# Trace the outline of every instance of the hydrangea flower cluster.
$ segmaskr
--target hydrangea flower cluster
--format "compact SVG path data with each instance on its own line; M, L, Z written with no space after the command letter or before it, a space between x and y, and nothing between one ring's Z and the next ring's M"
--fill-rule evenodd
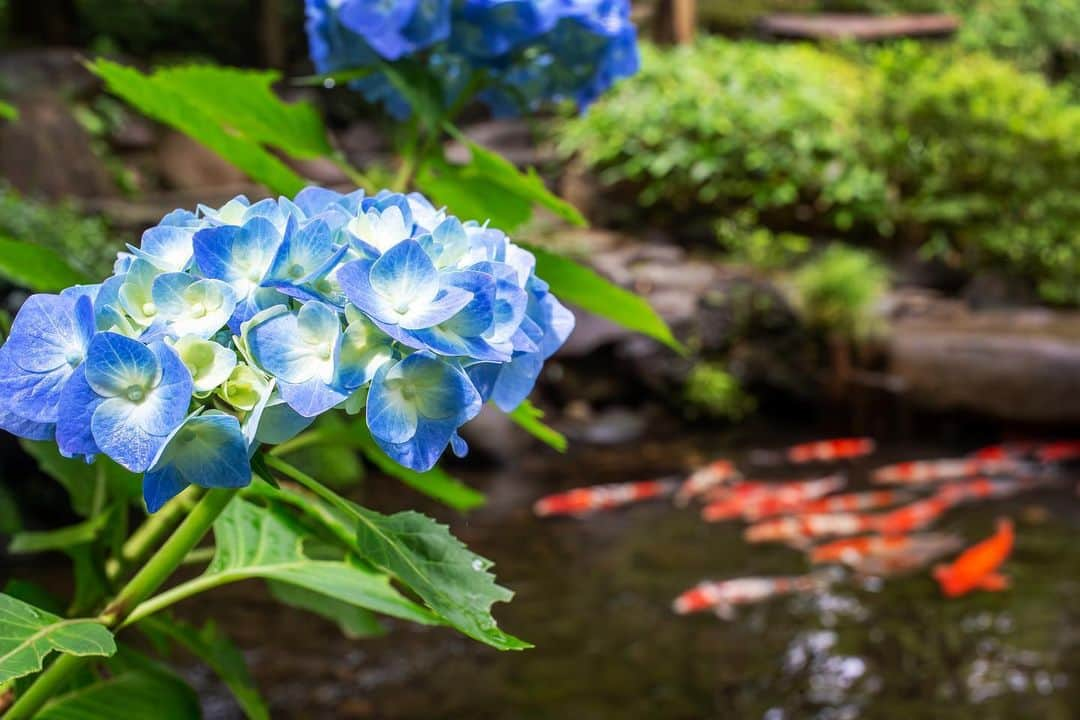
M480 87L478 98L488 104L497 115L508 116L534 110L546 103L572 99L582 110L618 79L636 73L639 62L629 0L403 0L389 3L378 0L306 0L307 26L311 56L319 73L370 68L373 72L350 83L370 101L383 104L397 118L409 116L409 106L377 66L408 57L425 65L442 84L447 106L455 102L467 88Z
M251 482L250 458L260 444L278 444L300 433L320 414L334 408L366 413L366 422L379 447L404 466L421 471L431 468L449 445L460 456L468 450L457 431L489 399L508 412L526 398L547 358L567 339L575 320L534 273L535 259L500 231L471 221L464 224L416 194L346 194L309 186L295 197L251 203L241 195L218 209L176 210L143 234L140 246L118 256L114 275L98 285L72 287L57 295L35 294L24 303L0 352L0 427L24 439L54 440L65 457L106 455L130 471L144 474L144 495L151 512L189 485L236 488Z

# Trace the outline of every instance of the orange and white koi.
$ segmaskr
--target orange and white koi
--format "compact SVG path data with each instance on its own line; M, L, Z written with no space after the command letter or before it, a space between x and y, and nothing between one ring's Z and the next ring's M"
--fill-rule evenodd
M835 495L808 500L791 507L785 507L777 503L770 506L767 502L751 503L743 514L749 521L757 521L772 515L788 513L809 514L829 514L860 511L887 507L909 501L913 498L910 493L898 490L878 490L865 492Z
M871 535L837 540L814 547L809 552L809 559L813 564L832 563L843 563L858 569L867 570L869 560L891 558L910 558L913 565L917 561L923 565L940 556L957 550L963 542L958 535L939 533L920 533L912 535ZM903 562L898 562L892 570L896 570ZM863 574L878 574L867 572Z
M1074 461L1080 459L1080 440L1062 441L1041 444L1036 449L1034 455L1037 460L1044 463L1053 463Z
M924 568L936 559L953 552L962 547L962 540L957 536L954 542L937 546L929 546L916 548L909 551L879 556L869 556L860 558L848 564L851 569L859 576L891 577L912 572Z
M901 535L925 528L932 523L951 507L953 503L949 498L939 493L930 497L915 501L891 511L865 517L874 531L888 535Z
M924 485L940 481L982 475L1007 474L1021 470L1026 466L1020 461L1011 457L981 459L974 457L963 458L904 462L879 468L872 473L872 482L880 484Z
M864 437L851 437L825 440L798 444L788 448L785 452L786 459L792 463L799 464L813 462L829 462L862 457L873 453L876 449L876 443L872 438Z
M681 507L687 505L692 498L702 495L712 488L729 484L741 479L741 475L732 462L720 458L693 472L681 485L675 495L675 504Z
M787 542L797 546L813 539L822 537L855 535L875 529L867 517L853 513L834 513L791 516L770 519L752 525L745 530L743 536L745 540L752 543L769 542Z
M771 515L797 508L806 502L823 496L842 488L846 482L846 477L842 474L836 474L825 477L803 481L791 481L779 483L759 483L750 492L725 498L707 505L702 512L703 519L712 522L720 520L729 519L755 511Z
M731 619L737 606L756 603L778 596L801 592L811 592L823 589L835 579L831 574L817 572L799 576L750 577L719 581L705 581L686 591L676 598L672 605L674 612L681 615L710 610L714 611L720 618Z
M655 480L629 483L600 485L573 489L568 491L543 497L535 502L533 508L535 515L542 517L556 515L582 516L593 512L617 507L648 499L668 496L675 491L676 483L670 481Z
M966 550L950 564L937 566L932 573L946 597L958 597L977 589L992 591L999 591L1008 588L1009 580L997 571L1012 552L1014 541L1014 531L1012 521L1007 518L1002 518L997 521L997 529L993 536L974 545Z
M951 504L956 504L981 500L993 500L1011 497L1020 493L1042 487L1050 483L1049 479L1036 477L1026 477L1014 479L1002 479L996 480L983 477L947 484L939 490L937 495L948 500Z

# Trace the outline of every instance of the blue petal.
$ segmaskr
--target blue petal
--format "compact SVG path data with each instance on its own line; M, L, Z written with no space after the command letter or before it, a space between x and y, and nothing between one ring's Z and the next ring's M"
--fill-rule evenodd
M346 400L348 395L338 390L319 379L315 378L303 383L293 384L282 381L278 381L278 388L282 397L288 405L300 415L306 418L312 418L335 407Z
M143 494L148 513L155 513L170 500L184 490L188 484L174 466L166 466L158 470L148 471L143 480Z
M141 241L141 248L132 249L135 255L151 263L161 270L167 272L175 272L185 270L191 262L193 255L193 238L196 231L195 227L170 226L160 225L144 232Z
M338 270L337 278L349 301L368 315L380 321L392 324L396 324L398 316L386 298L371 286L371 269L374 262L367 260L357 260L344 265Z
M85 364L76 369L64 387L61 396L57 425L56 438L58 448L65 457L73 457L77 455L93 455L101 452L93 438L91 427L93 414L104 399L92 390L86 379Z
M208 488L237 488L247 486L251 480L251 472L248 460L247 446L238 419L228 414L211 411L203 415L190 417L169 437L151 471L146 476L148 480L165 471L186 483ZM166 484L175 487L176 482Z
M525 400L532 390L543 368L544 359L541 352L518 354L508 363L502 366L492 391L491 398L499 408L508 413L512 411Z
M434 299L439 289L439 276L433 262L417 241L405 240L387 250L371 267L370 285L393 304L401 303L407 308L414 304L425 304Z
M419 413L414 403L404 397L402 393L391 384L387 384L387 374L391 368L383 367L376 375L372 382L368 397L366 412L367 423L374 437L384 442L393 444L406 442L415 435L418 424Z
M56 428L55 424L34 422L17 415L4 405L0 403L0 428L18 437L30 440L50 440L54 439Z
M93 318L92 304L86 296L76 299L38 293L29 297L23 304L15 318L5 347L9 347L12 361L23 370L39 373L76 365L81 361L89 340L95 329Z
M62 389L72 374L71 367L66 365L51 371L40 373L27 372L16 365L9 345L4 345L0 350L0 393L8 410L29 421L41 423L55 423L59 416L59 408Z
M272 312L252 323L246 330L248 348L253 358L260 367L283 382L304 383L315 377L326 383L333 378L333 357L340 333L340 323L336 312L324 304L312 302L302 308L303 321L283 307L276 313Z
M430 470L437 462L447 447L457 429L457 425L450 421L423 421L419 426L413 437L402 443L391 443L373 434L374 439L387 455L403 466L419 472Z
M296 195L294 202L309 218L321 213L331 205L339 202L343 196L335 191L315 186L307 186Z
M255 433L255 441L270 445L277 445L293 438L312 424L314 418L301 416L282 400L270 402L263 411Z
M87 381L98 394L104 397L111 397L119 395L135 385L150 387L156 385L161 375L161 368L155 353L140 342L115 333L106 332L95 335L88 348L85 364Z

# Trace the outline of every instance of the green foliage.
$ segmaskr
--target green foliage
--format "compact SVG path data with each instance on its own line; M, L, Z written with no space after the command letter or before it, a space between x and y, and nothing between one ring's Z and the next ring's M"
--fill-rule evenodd
M621 83L587 113L564 124L558 146L565 155L578 154L608 185L623 183L634 189L639 203L647 207L662 203L678 212L707 212L716 217L742 208L775 215L812 217L841 229L879 214L886 198L884 176L864 162L856 144L859 128L857 109L864 103L867 91L859 68L847 60L808 45L770 45L705 38L695 45L665 51L643 45L641 73Z
M500 630L489 612L492 603L509 601L514 593L498 585L490 572L491 562L471 552L442 525L416 512L403 512L387 516L356 506L357 524L357 543L364 557L405 583L447 622L470 637L503 650L521 650L532 646Z
M27 554L53 550L65 550L74 546L93 542L110 521L114 519L113 514L109 512L103 512L95 516L74 525L47 531L28 531L15 534L8 545L7 551L12 554Z
M536 256L536 274L550 284L553 292L562 300L606 318L622 326L653 338L667 345L677 352L683 353L683 348L664 321L644 299L611 283L589 268L534 245L520 243Z
M64 258L49 248L0 236L0 276L14 284L38 292L55 293L74 285L89 283L89 277L71 268Z
M94 515L111 502L139 502L142 496L141 477L126 470L107 458L100 455L90 464L80 460L61 456L54 443L47 441L37 442L24 440L19 443L27 453L36 460L41 471L57 480L69 493L72 510L80 516L87 517Z
M50 702L35 716L35 720L143 720L150 718L157 720L190 720L201 717L197 694L179 678L170 673L143 669L123 670L105 679L58 696Z
M102 218L82 216L72 204L47 204L28 199L0 182L0 235L9 238L38 246L64 259L60 267L69 267L86 283L85 277L97 278L107 276L110 272L118 250L124 243L113 234ZM12 272L29 272L15 267Z
M743 390L738 380L733 376L720 364L702 361L696 364L687 378L684 390L684 398L694 411L713 417L737 422L756 410L756 401Z
M65 619L44 611L6 594L0 594L0 683L42 670L44 659L53 652L81 656L109 656L116 652L116 646L111 633L97 621L89 619Z
M811 239L805 236L787 232L775 232L766 227L756 224L754 212L745 209L717 221L714 226L718 242L731 261L764 270L778 270L790 267L811 249Z
M958 44L968 50L985 51L1007 60L1024 70L1041 72L1052 78L1068 77L1076 90L1080 88L1080 0L964 0L954 3L961 7L962 23L957 39Z
M853 339L864 337L875 329L877 307L888 287L888 269L871 253L839 244L833 244L798 269L793 278L798 304L808 324L819 331L844 338Z
M957 58L948 53L929 53L913 43L885 49L875 57L875 70L882 76L883 95L874 122L880 129L869 150L887 171L898 201L895 211L898 222L919 227L935 244L955 250L966 267L996 266L1035 280L1046 300L1080 303L1080 156L1080 109L1062 90L1050 88L1039 76L1020 73L1006 63L979 54Z
M565 452L569 443L565 436L542 422L545 413L530 402L526 399L508 415L519 427L559 452Z
M19 116L18 110L12 105L6 102L0 101L0 120L17 120Z
M276 582L268 583L272 595L278 602L316 614L336 624L345 636L351 639L383 635L386 631L374 614L365 609L306 589L299 586Z
M121 97L141 112L186 134L235 165L255 181L264 184L273 192L293 196L306 185L304 180L263 146L267 145L298 157L310 157L313 145L310 109L285 105L266 89L277 75L224 68L186 67L162 70L147 76L137 70L99 58L87 67L104 81L109 91ZM245 113L264 114L286 121L287 127L274 128ZM225 85L228 90L211 95L191 84L199 80L211 82L218 87Z

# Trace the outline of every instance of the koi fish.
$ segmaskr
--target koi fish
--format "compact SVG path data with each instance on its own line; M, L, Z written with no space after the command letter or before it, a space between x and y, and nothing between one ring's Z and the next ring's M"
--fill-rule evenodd
M778 503L770 506L767 500L760 503L751 503L743 514L746 519L755 522L768 516L790 512L796 512L800 514L830 514L861 511L892 506L911 500L912 496L908 492L893 490L879 490L867 492L844 494L810 499L793 507L778 507Z
M713 488L727 484L740 479L741 475L732 463L727 460L721 459L712 462L702 468L695 471L682 483L675 495L675 504L681 507L686 506L692 498L699 496Z
M785 452L786 457L789 462L797 464L813 462L827 462L862 457L873 453L876 449L876 443L872 438L864 437L854 437L850 438L841 438L798 444L788 448Z
M535 515L542 517L557 515L583 516L596 511L609 509L644 500L667 496L675 491L676 483L669 481L654 480L630 483L600 485L575 489L541 498L535 502L533 508Z
M997 480L982 477L943 486L937 494L953 504L983 500L1003 499L1027 491L1047 485L1050 481L1044 478L1028 477L1015 479Z
M797 547L815 538L834 536L856 535L874 529L871 519L854 513L832 513L781 517L763 521L752 525L744 531L744 539L750 543L771 542L787 542Z
M887 535L902 535L924 528L933 522L952 506L952 501L947 497L939 493L933 496L913 502L889 512L864 517L875 531Z
M950 564L938 565L933 572L933 576L947 597L958 597L977 589L989 591L999 591L1008 588L1009 582L1007 578L996 571L1011 553L1014 542L1014 531L1012 521L1007 518L1002 518L997 521L997 528L995 534L967 549Z
M972 457L963 458L904 462L879 468L872 473L872 481L877 484L923 485L945 480L961 478L984 474L991 475L1016 472L1024 468L1023 462L1011 457L982 459Z
M986 446L977 450L972 452L969 457L981 460L1021 459L1027 457L1038 447L1038 443L1028 442L1013 442Z
M732 619L737 606L756 603L778 596L801 592L812 592L825 588L836 579L832 574L818 572L799 576L750 577L719 581L705 581L686 591L676 598L672 605L674 612L681 615L711 610L724 619Z
M837 540L812 548L809 553L811 564L844 563L863 575L889 575L924 566L936 558L959 549L962 545L962 540L958 535L939 533L921 533L913 535L871 535Z
M1042 444L1037 447L1034 454L1037 460L1044 463L1051 463L1068 462L1080 459L1080 440L1062 441Z
M847 479L842 473L816 479L805 481L792 481L780 483L759 483L749 492L738 494L710 503L702 510L702 518L711 522L733 518L740 515L747 516L752 511L758 512L761 517L777 514L799 507L808 501L819 498L843 487Z

